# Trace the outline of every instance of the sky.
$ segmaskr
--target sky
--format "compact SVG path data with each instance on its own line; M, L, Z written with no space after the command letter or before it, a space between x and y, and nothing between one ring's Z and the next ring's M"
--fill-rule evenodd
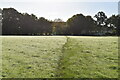
M93 17L97 12L101 11L105 12L108 17L112 15L113 14L118 14L118 0L96 0L98 1L92 0L91 1L85 0L0 0L0 8L10 8L10 7L14 8L18 11L22 13L25 13L34 14L38 17L45 17L46 19L53 20L57 18L61 18L64 21L68 20L67 19L72 17L73 15L82 13L82 14L86 15L84 16L91 15Z

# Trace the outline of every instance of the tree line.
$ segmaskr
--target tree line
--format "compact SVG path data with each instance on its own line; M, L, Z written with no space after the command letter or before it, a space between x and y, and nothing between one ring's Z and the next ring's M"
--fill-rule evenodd
M120 32L120 15L113 15L109 17L107 17L105 13L101 11L95 14L94 18L93 18L90 16L85 16L82 14L78 14L74 15L65 22L58 18L53 21L46 19L43 17L39 17L41 18L35 17L37 16L33 14L23 13L18 12L16 9L12 8L3 8L2 13L2 35L73 35L84 36L82 35L89 36L119 36Z

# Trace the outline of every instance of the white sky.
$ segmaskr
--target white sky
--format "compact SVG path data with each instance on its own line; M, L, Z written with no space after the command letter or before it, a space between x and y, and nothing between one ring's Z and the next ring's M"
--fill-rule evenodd
M1 2L118 2L120 0L1 0Z

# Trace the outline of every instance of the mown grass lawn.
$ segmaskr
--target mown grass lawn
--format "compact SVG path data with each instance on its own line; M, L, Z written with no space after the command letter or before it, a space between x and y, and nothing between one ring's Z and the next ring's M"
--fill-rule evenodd
M59 76L65 78L69 77L74 78L78 78L76 77L83 78L117 78L118 76L118 39L115 37L68 37L68 41L66 45L65 46L64 55L63 53L63 58L61 59L61 63L59 72Z
M2 77L2 38L0 36L0 77Z
M3 68L2 76L5 77L12 78L10 77L21 78L44 78L53 77L55 75L56 71L56 67L58 67L58 63L59 57L61 54L61 49L63 44L65 43L66 39L65 37L4 37L2 40L3 44L2 46L3 50L2 55L3 55L3 59L2 70Z
M40 37L35 36L33 37L2 37L2 77L9 78L117 78L118 76L118 37L91 37L73 36L75 37L70 36L64 37L66 36L38 36Z

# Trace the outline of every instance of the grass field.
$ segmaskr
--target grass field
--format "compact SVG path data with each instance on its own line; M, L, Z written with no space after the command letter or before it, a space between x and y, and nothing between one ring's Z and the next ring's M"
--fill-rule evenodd
M79 36L81 37L76 36L72 37L73 36L53 36L31 37L27 36L29 37L2 37L2 77L9 78L117 78L118 76L118 37L85 37Z
M2 77L2 38L0 36L0 77Z

